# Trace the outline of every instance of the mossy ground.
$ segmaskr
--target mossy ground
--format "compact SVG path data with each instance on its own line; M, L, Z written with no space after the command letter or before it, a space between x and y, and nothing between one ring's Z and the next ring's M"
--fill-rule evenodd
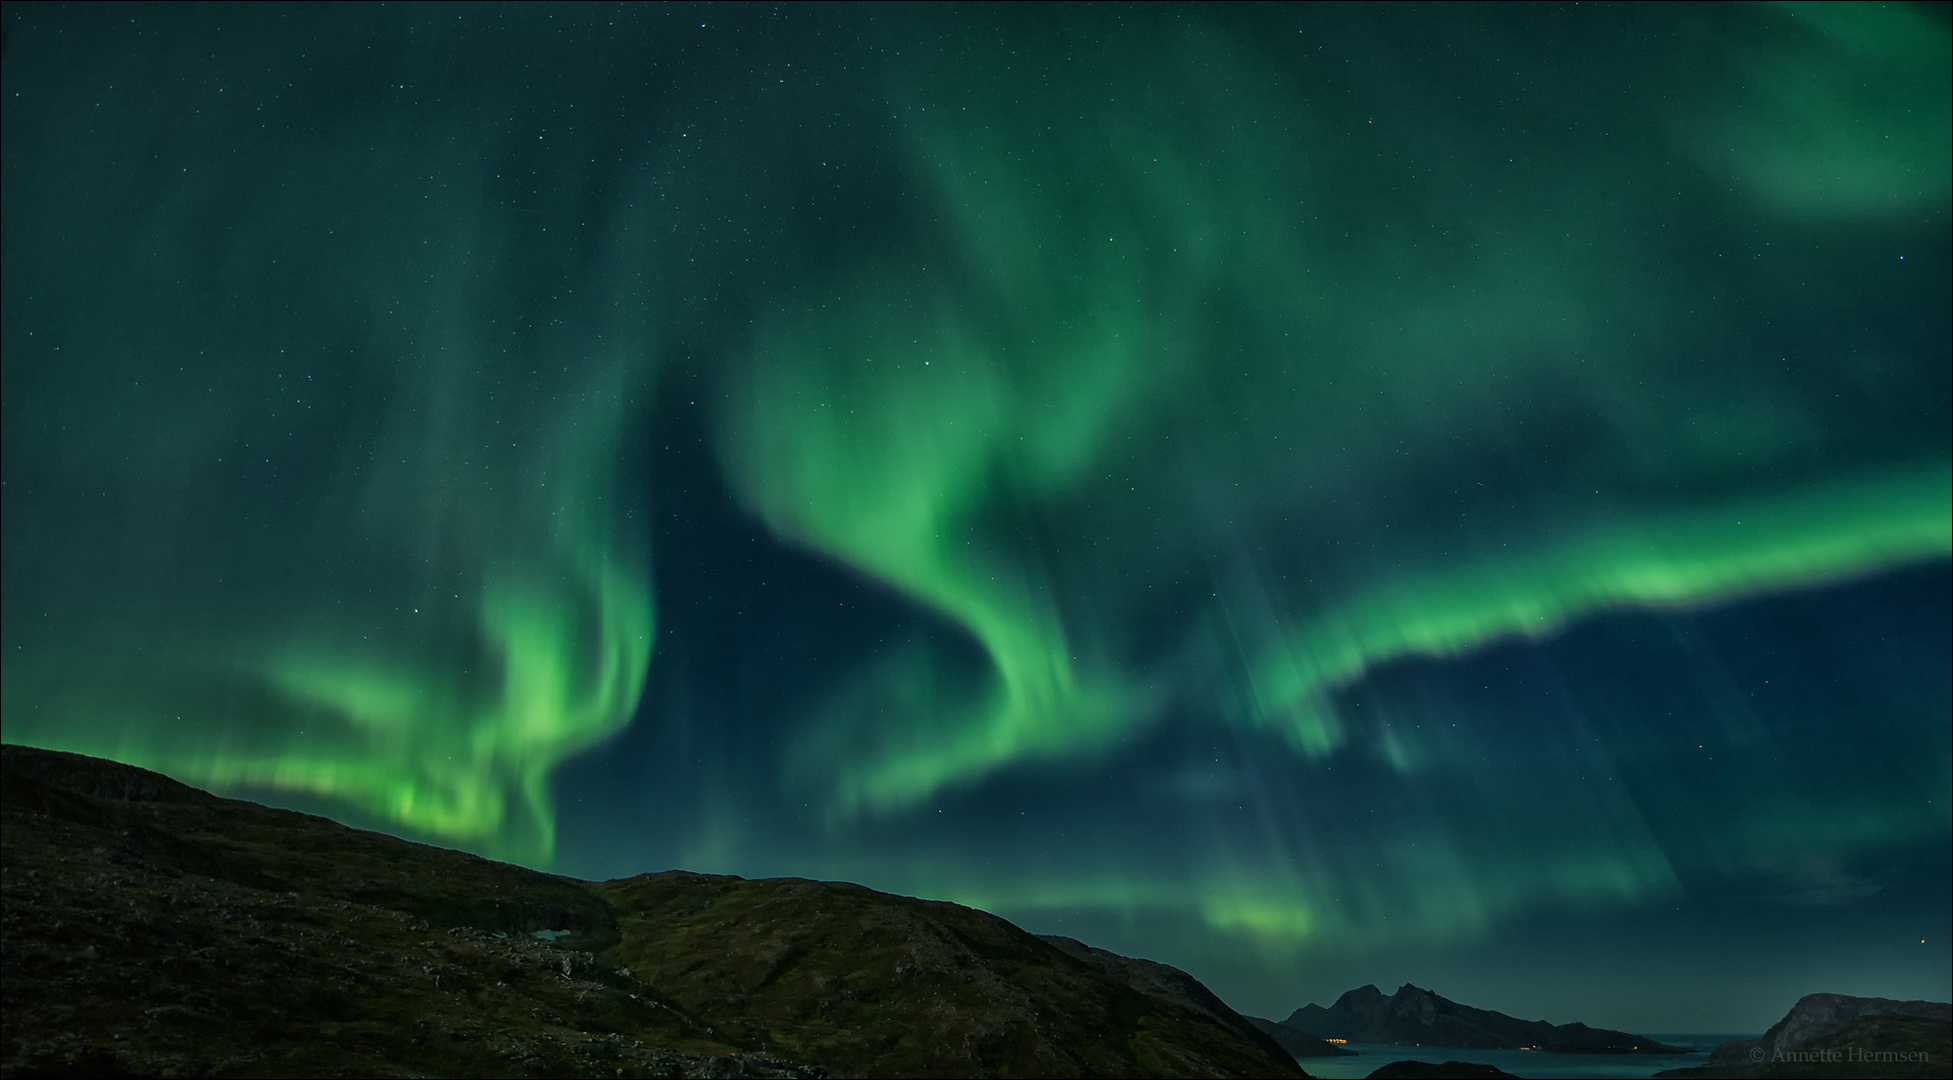
M1289 1056L1230 1027L1226 1007L1142 990L988 913L835 883L714 877L674 871L593 885L342 826L324 819L212 796L145 771L74 755L6 747L1 827L6 1021L0 1044L0 1075L266 1076L1305 1076ZM536 930L569 930L553 943L534 938Z
M708 1060L742 1058L746 1049L721 1039L628 973L603 967L577 943L604 947L618 940L609 909L580 883L178 787L141 801L91 797L14 767L10 748L0 833L6 1020L0 1063L7 1075L262 1076L677 1076L697 1074ZM550 945L528 934L531 924L579 931Z
M734 1033L785 1057L823 1062L838 1071L867 1076L964 1076L1302 1075L1291 1059L1277 1060L1210 1017L1135 990L995 916L958 905L884 895L855 885L785 879L760 882L671 871L596 885L617 914L622 942L610 955L699 1015L741 1016Z

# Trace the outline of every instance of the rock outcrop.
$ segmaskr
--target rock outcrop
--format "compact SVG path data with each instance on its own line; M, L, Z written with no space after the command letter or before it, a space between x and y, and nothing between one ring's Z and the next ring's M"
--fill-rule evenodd
M1776 1077L1917 1078L1953 1076L1953 1003L1858 997L1818 992L1804 997L1759 1040L1732 1041L1718 1046L1704 1065L1656 1073L1661 1078L1772 1078Z

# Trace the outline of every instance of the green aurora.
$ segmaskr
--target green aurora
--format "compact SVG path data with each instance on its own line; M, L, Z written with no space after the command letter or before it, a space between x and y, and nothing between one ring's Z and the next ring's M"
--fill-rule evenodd
M1763 893L1831 898L1771 910L1841 910L1882 890L1939 917L1953 792L1945 655L1894 675L1833 633L1906 589L1938 590L1953 546L1948 384L1949 32L1938 9L1846 4L1562 12L1454 7L805 10L405 9L6 10L4 137L5 738L113 757L209 786L564 872L611 876L657 868L835 877L987 907L1032 927L1182 964L1245 1008L1283 1015L1323 981L1402 962L1402 950L1491 948L1531 920L1623 918ZM1746 650L1770 635L1832 682L1765 707ZM1897 961L1885 996L1946 996L1944 925ZM1562 697L1465 698L1514 664L1565 675ZM1927 887L1865 883L1925 857ZM1877 754L1838 765L1844 739Z

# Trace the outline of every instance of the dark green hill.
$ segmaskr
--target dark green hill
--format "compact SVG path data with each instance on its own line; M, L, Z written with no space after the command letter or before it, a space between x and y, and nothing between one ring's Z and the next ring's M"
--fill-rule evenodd
M1205 1002L1119 977L1119 964L1091 963L983 912L835 883L724 878L670 871L596 885L349 828L324 819L217 797L144 770L72 754L6 746L0 759L5 1023L0 1068L5 1077L106 1075L969 1076L1304 1076L1293 1060Z
M891 896L850 884L784 879L754 881L669 871L594 886L618 914L624 942L617 956L696 1015L722 1017L721 1028L741 1043L789 1057L880 1075L1113 1076L1302 1075L1280 1048L1240 1032L1207 1011L1145 992L988 913L951 904Z

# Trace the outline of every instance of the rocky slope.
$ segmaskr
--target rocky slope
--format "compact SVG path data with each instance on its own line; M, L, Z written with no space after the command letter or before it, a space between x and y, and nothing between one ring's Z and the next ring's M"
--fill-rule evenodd
M720 1017L719 1028L746 1045L843 1069L871 1061L875 1075L1157 1076L1252 1075L1280 1060L1290 1077L1301 1073L1266 1037L1251 1039L1213 1013L1134 986L992 915L956 905L889 896L847 883L739 879L668 871L594 886L618 911L624 942L612 955L697 1015Z
M0 1073L8 1077L133 1075L942 1076L1305 1076L1293 1060L1184 973L1069 943L1061 947L980 911L820 881L744 881L671 871L593 885L205 793L154 773L88 757L7 746L0 755L5 1031L0 1037Z
M1478 1048L1529 1048L1562 1053L1680 1053L1684 1050L1625 1032L1591 1028L1581 1023L1554 1025L1541 1021L1525 1021L1497 1012L1462 1005L1407 983L1387 999L1375 986L1365 986L1345 993L1328 1009L1310 1003L1282 1022L1285 1026L1322 1038L1341 1038L1352 1042Z
M1917 1078L1953 1076L1953 1004L1819 993L1805 996L1759 1040L1735 1041L1719 1045L1704 1065L1656 1073L1661 1078L1772 1078L1776 1077Z

